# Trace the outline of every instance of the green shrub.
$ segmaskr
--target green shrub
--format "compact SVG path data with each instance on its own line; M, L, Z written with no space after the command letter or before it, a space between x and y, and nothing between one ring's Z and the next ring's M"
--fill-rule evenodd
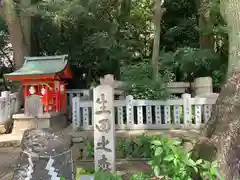
M152 169L154 177L155 176L169 177L172 180L191 180L193 175L194 174L199 173L203 180L207 179L211 180L222 179L219 173L216 162L210 162L199 159L196 161L192 160L191 153L185 152L183 148L179 145L182 143L172 139L168 139L165 137L161 137L161 139L155 140L152 141L152 148L155 154L151 158L149 163Z
M149 176L142 173L138 173L136 174L132 176L131 176L130 180L149 180Z
M88 139L86 141L86 147L87 157L94 157L94 141L91 139L92 140Z
M148 61L143 62L132 65L129 65L122 68L121 79L125 83L124 86L124 91L128 93L127 94L131 95L136 99L152 99L150 100L157 99L163 99L163 100L167 99L170 95L170 94L167 89L167 83L169 80L167 76L161 76L159 73L159 78L153 80L152 75L152 68Z

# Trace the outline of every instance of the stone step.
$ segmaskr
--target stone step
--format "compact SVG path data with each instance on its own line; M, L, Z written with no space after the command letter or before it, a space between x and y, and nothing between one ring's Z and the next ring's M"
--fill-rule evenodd
M22 136L20 135L4 134L2 135L0 135L0 148L13 147L19 147L21 142Z

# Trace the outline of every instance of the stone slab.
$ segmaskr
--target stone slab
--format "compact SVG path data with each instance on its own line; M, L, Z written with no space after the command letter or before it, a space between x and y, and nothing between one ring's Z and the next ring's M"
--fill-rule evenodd
M13 147L19 147L21 142L22 136L20 135L4 134L2 135L0 135L0 148Z
M38 127L39 128L48 128L52 129L57 132L59 132L66 128L67 122L67 118L65 114L60 113L56 113L48 114L50 113L46 113L44 114L36 119L37 118L27 116L23 114L17 114L13 115L14 124L13 127L12 134L17 135L22 135L25 130Z

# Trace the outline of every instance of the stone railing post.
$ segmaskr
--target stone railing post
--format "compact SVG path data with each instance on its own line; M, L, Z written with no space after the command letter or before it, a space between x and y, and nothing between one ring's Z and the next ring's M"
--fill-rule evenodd
M133 106L133 102L134 100L132 95L128 95L126 98L126 109L127 123L126 123L128 127L129 124L130 128L134 123L134 115Z
M5 101L6 103L4 109L5 107L5 115L6 121L10 120L11 118L11 101L10 96L11 92L7 91L3 91L2 93L1 91L1 97L5 98L6 100Z
M183 116L185 129L186 127L187 129L190 128L190 127L192 123L192 109L191 98L191 94L182 94L183 104Z
M73 130L76 131L80 128L81 123L80 120L81 120L80 117L81 119L80 114L80 97L76 96L77 97L73 97L71 101L72 101L72 120Z

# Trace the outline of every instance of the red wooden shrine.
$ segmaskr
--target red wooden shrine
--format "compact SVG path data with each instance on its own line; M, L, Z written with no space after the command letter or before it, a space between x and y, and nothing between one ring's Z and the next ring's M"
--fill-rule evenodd
M28 97L32 95L39 95L42 99L43 108L43 112L61 112L66 113L67 105L66 98L67 100L66 93L66 84L64 81L65 79L72 78L72 76L69 70L69 67L66 54L62 56L58 56L36 57L25 57L25 62L23 66L18 70L5 76L10 80L15 81L20 81L22 84L24 92L24 98Z

